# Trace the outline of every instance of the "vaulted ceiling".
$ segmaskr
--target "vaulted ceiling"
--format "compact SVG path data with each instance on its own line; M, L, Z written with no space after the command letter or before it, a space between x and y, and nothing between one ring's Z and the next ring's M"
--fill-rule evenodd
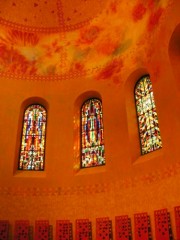
M153 40L153 35L157 37L157 30L162 21L169 4L169 0L149 0L145 1L141 0L128 1L110 0L38 0L2 0L0 3L0 75L9 77L27 79L35 79L39 78L47 80L76 78L77 76L92 75L98 79L103 79L113 77L116 82L116 77L127 64L136 64L141 62L143 58L142 55L151 55L153 50L148 48ZM138 50L141 57L137 57L137 54L132 54Z

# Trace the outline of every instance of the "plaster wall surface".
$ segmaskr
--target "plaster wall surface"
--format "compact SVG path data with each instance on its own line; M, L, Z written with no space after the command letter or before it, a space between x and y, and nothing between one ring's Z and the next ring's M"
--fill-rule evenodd
M114 67L110 75L107 69L100 71L101 75L95 74L76 76L77 77L52 81L26 77L15 78L4 75L1 76L0 113L1 118L0 125L1 132L0 139L0 219L8 219L12 225L16 219L29 219L32 225L36 219L48 219L54 227L56 219L68 219L73 222L77 219L88 218L93 222L93 234L95 238L95 218L107 216L114 221L115 216L127 214L132 218L134 213L141 212L148 212L153 222L153 211L157 209L166 208L173 214L173 207L180 205L180 162L179 157L180 153L179 142L180 123L179 119L180 115L179 78L178 74L179 62L179 52L175 58L171 46L171 41L174 31L179 24L179 16L180 4L174 1L166 10L156 32L152 33L148 43L144 42L141 47L134 46L128 54L128 59L123 55L124 65L120 71ZM17 170L19 154L23 114L26 107L30 104L39 102L46 107L48 112L45 157L45 170L40 172L36 171L23 171ZM80 127L80 109L82 102L91 97L100 97L103 105L103 111L105 146L106 165L87 169L80 169L80 141L79 137ZM134 99L134 87L137 80L145 74L149 74L152 82L163 146L160 150L141 156L137 122ZM179 40L180 31L176 31L175 35ZM176 226L172 216L172 227ZM104 71L109 77L104 77Z

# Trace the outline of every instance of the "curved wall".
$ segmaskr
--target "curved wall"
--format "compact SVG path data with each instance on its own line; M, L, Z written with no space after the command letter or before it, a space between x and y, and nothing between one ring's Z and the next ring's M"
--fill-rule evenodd
M0 139L0 219L8 219L12 225L16 219L29 219L32 225L36 219L48 219L53 226L57 219L69 219L74 223L75 219L88 218L93 222L93 236L95 236L95 218L107 216L113 220L115 216L127 214L132 218L134 213L147 211L151 218L153 225L153 210L167 208L172 214L174 206L180 205L180 160L179 135L180 129L179 92L173 71L173 64L170 60L168 50L171 37L174 30L179 23L177 9L180 9L178 3L174 3L168 8L160 27L149 44L144 50L148 52L155 49L149 57L145 58L133 65L125 65L121 72L116 73L115 78L111 75L106 79L96 79L90 76L79 77L62 81L34 81L1 77L1 89L0 100L1 117L0 126L1 130ZM48 107L48 119L46 141L46 153L45 172L17 171L17 161L19 153L20 135L22 125L21 121L24 103L29 99L45 101ZM79 116L78 107L89 97L101 97L103 106L106 165L100 167L85 169L79 169L79 143L78 138ZM163 145L163 149L141 156L139 143L137 122L133 95L135 83L141 76L148 73L150 75L153 87ZM138 48L134 48L132 56L138 59L140 54ZM175 223L172 217L173 228Z

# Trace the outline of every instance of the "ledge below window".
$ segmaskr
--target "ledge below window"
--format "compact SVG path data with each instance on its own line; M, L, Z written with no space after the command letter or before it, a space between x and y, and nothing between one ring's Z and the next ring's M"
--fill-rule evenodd
M46 172L42 171L37 171L21 170L17 170L17 171L13 173L14 177L18 177L29 178L45 178L46 176Z
M134 165L142 163L153 159L158 158L162 156L163 156L163 149L162 148L155 151L142 155L139 157L137 159L133 164Z
M77 171L75 175L78 176L76 175L80 175L95 174L105 172L106 172L106 166L104 165L100 166L98 166L86 168L81 168Z

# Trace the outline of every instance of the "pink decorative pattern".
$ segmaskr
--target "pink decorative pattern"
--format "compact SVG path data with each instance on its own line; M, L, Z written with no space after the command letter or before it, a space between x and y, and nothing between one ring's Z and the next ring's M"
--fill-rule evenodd
M108 217L104 218L96 218L96 239L99 240L112 240L112 223L109 219Z
M175 206L177 207L174 207L175 218L176 230L176 239L179 240L180 240L180 206Z
M168 214L167 209L160 209L162 210L158 210L154 211L155 223L155 231L156 239L159 240L172 240L172 233L171 228L169 212Z
M132 235L131 231L131 227L130 218L129 220L128 215L123 215L125 216L116 216L115 219L115 232L116 240L124 240L131 239Z
M76 222L76 234L75 239L78 240L82 240L80 239L87 240L91 240L92 238L92 230L91 221L90 223L89 219L77 219Z
M9 238L9 221L5 220L0 220L0 236L2 240L8 240Z
M149 240L149 228L148 217L147 213L137 213L139 214L134 214L135 231L135 240Z
M14 236L14 240L29 240L30 231L28 230L30 230L29 227L29 221L27 220L18 220L16 221L15 222Z
M49 221L47 220L36 220L35 223L35 240L39 240L41 239L45 240L49 240Z
M72 240L72 225L69 220L57 220L56 223L56 240L66 240L64 239Z

